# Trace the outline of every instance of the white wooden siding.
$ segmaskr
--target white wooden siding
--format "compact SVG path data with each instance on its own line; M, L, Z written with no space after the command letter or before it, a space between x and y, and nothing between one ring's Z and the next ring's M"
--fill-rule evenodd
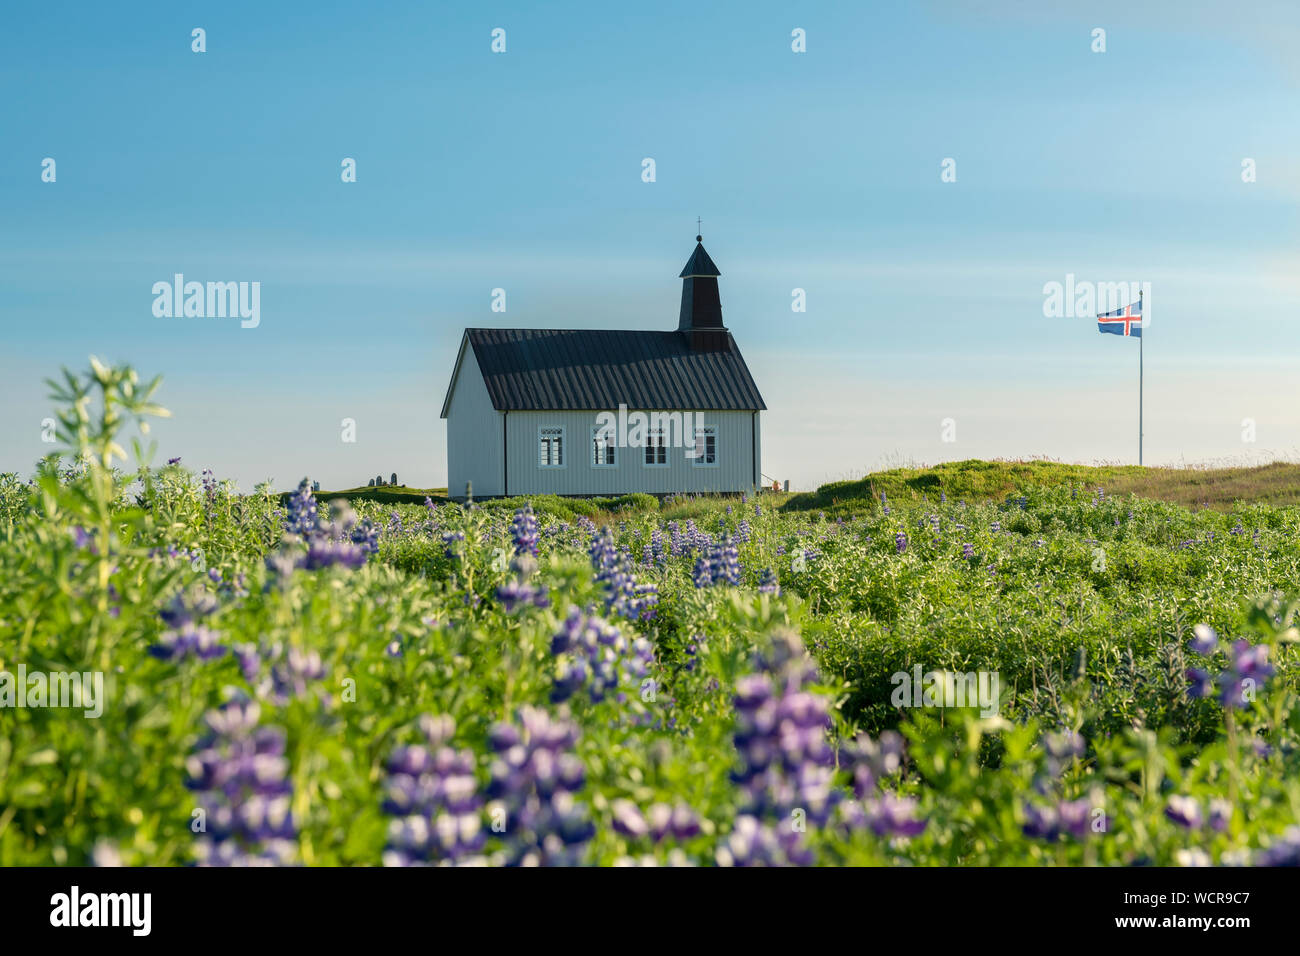
M462 352L447 411L448 495L457 498L464 497L467 481L472 482L473 493L477 498L504 494L503 480L504 472L502 428L503 414L494 408L474 354L466 339L462 339Z
M749 411L704 411L703 423L718 427L718 465L697 467L685 455L686 448L668 447L668 467L644 466L644 448L617 447L617 464L611 468L591 465L591 439L598 413L593 411L574 412L512 411L506 415L508 475L506 494L614 495L635 492L662 494L682 492L748 492L760 482L761 458L758 415ZM565 428L564 468L539 468L539 428L549 426ZM461 370L462 378L470 371L471 349ZM452 424L449 420L449 456L455 456L451 449ZM463 494L463 488L452 488L452 494ZM475 495L481 494L479 484L475 479ZM454 400L450 419L456 417ZM496 443L500 444L498 420Z

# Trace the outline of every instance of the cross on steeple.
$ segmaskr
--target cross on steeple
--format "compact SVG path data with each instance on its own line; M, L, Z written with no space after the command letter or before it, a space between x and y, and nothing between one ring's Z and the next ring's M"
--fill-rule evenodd
M699 217L697 217L697 241L702 241L702 219Z

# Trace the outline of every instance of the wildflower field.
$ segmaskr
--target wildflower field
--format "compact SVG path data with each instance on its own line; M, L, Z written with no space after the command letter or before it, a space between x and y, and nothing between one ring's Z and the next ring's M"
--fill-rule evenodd
M123 437L163 411L131 370L98 365L57 385L63 457L44 460L35 478L0 476L0 729L0 864L977 865L1294 865L1300 862L1300 727L1294 623L1300 584L1300 507L1245 504L1210 511L1112 493L1084 481L1024 487L991 501L962 501L939 488L905 502L879 496L847 509L780 508L758 498L393 504L316 500L306 482L284 499L268 487L246 494L181 462L149 463L150 449ZM52 674L103 674L102 713L55 704ZM942 706L943 674L996 675L994 706ZM904 703L896 695L912 675L940 675Z

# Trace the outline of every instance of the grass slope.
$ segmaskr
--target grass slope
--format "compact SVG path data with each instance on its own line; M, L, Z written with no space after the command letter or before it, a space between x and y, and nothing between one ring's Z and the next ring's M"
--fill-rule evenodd
M1127 494L1199 508L1227 509L1242 501L1279 505L1300 503L1300 464L1277 462L1259 467L1191 468L1075 465L1049 461L996 461L968 460L921 468L900 468L871 474L861 479L824 484L814 492L795 495L784 506L786 510L826 510L838 513L854 512L878 505L881 492L891 499L906 501L936 500L942 492L950 498L971 502L997 500L1029 487L1076 486L1086 488L1104 487L1108 494Z

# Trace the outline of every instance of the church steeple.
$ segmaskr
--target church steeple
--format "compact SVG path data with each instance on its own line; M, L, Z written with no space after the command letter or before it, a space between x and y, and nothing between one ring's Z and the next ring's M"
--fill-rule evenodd
M679 276L683 281L678 331L688 335L692 349L707 349L726 348L729 337L723 324L718 283L720 272L702 244L702 236L696 235L697 246Z

